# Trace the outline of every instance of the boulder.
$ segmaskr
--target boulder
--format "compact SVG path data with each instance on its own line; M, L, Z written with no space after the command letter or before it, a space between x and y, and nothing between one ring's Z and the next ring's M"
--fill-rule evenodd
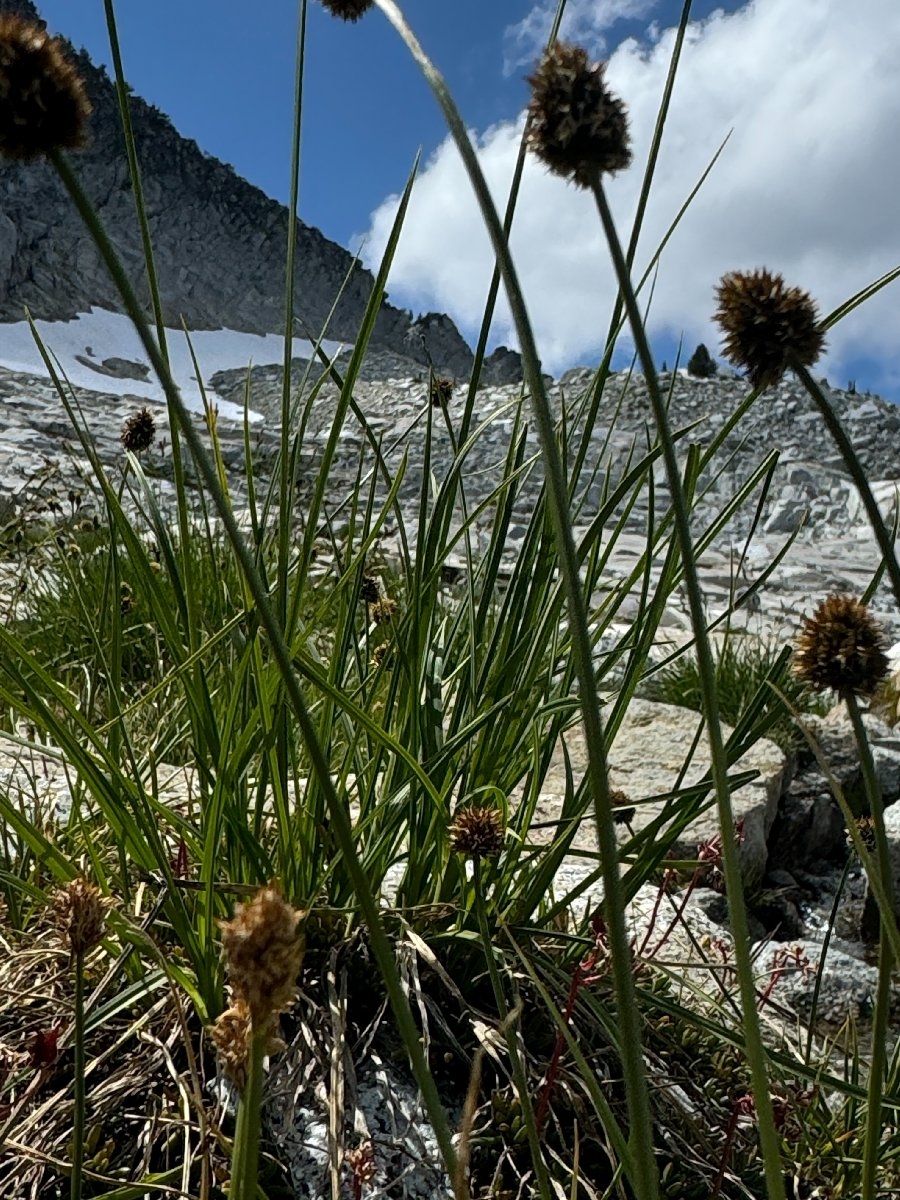
M695 738L700 717L694 710L633 698L608 754L610 786L624 792L636 812L631 827L636 831L647 826L672 804L671 795ZM753 886L763 878L767 861L767 839L788 770L786 754L769 740L760 740L728 771L730 776L752 770L756 777L730 793L734 821L743 823L741 863L746 885ZM719 827L712 787L698 815L688 824L675 843L674 853L683 858L695 858L698 846L717 836ZM545 779L538 820L551 820L558 815L565 789L564 755L559 747ZM582 779L587 766L587 751L581 727L573 728L564 735L576 784ZM706 740L701 737L680 787L689 787L707 775L710 765ZM587 848L596 846L593 824L589 817L583 824L575 844ZM722 729L726 738L730 732L727 726Z
M804 726L812 736L830 771L841 786L853 812L860 814L867 811L855 735L844 705L838 703L823 717L809 715L804 718ZM900 798L900 735L873 712L863 712L863 722L872 752L883 801L888 805ZM821 778L827 783L827 777L823 772Z

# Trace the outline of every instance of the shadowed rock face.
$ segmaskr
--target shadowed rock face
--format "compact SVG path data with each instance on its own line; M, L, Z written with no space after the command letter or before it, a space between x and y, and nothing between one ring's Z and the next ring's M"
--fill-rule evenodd
M166 115L136 96L130 97L130 108L167 324L177 327L183 318L193 329L228 327L260 334L283 330L284 267L288 227L288 210L237 175L231 167L202 152L196 142L180 136ZM26 305L36 318L67 319L94 306L121 310L119 299L84 228L51 168L42 161L25 166L0 162L0 320L20 320ZM149 310L148 289L114 86L105 71L73 50L93 105L90 146L72 157L78 174ZM328 329L329 338L353 342L374 284L371 273L353 263L352 255L311 227L297 221L296 312L301 324L296 331L320 335L339 292L344 289ZM473 354L448 316L433 313L413 322L409 313L385 303L381 307L371 344L460 378L469 377ZM514 382L521 377L518 356L501 349L487 363L486 383ZM39 16L31 0L0 0L0 10Z

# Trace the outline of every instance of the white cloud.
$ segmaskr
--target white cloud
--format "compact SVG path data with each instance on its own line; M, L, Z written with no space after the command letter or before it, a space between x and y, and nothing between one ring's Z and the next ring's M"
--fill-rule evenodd
M660 0L569 0L565 10L560 30L560 38L582 44L596 56L605 53L607 46L605 35L620 19L640 19L656 6ZM509 74L521 65L531 65L545 47L557 6L557 0L540 0L521 21L504 30L504 73Z
M692 29L683 57L638 256L641 270L722 139L733 129L727 148L664 253L650 317L650 335L718 345L711 317L714 284L725 270L766 265L815 295L825 313L900 261L900 228L896 219L900 164L896 151L900 108L895 66L900 56L900 5L892 0L754 0L733 14L717 13ZM554 371L597 355L616 290L590 198L528 159L511 243L545 366ZM492 266L490 249L458 154L448 139L424 167L416 186L389 284L395 303L447 311L469 335L478 327ZM610 56L608 82L629 106L636 165L610 182L607 190L626 240L675 35L668 29L642 45L628 40ZM841 364L866 355L881 361L885 378L897 377L900 307L896 284L832 330L826 369L841 379ZM480 160L501 210L512 174L522 121L492 127L476 135ZM366 258L378 261L396 208L396 197L389 197L372 216ZM516 344L507 307L500 305L494 340Z

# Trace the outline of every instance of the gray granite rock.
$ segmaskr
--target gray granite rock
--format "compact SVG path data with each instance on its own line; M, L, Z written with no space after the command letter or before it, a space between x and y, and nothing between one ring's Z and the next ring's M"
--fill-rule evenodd
M608 753L610 785L626 794L628 804L636 807L631 827L637 831L655 821L674 801L669 800L696 737L699 716L689 709L634 698L630 704ZM767 834L774 818L788 766L785 754L772 743L762 739L730 769L731 776L752 770L757 776L731 792L731 807L735 822L742 822L741 863L746 885L753 886L763 878L767 861ZM673 848L678 857L695 858L699 846L717 838L719 826L711 788L702 810L682 832ZM550 821L558 817L561 800L565 793L565 759L560 749L546 777L538 807L538 821ZM563 735L577 786L587 768L587 749L579 727ZM708 773L710 764L706 740L701 737L681 786L690 788ZM573 845L595 851L596 843L592 821L585 821ZM623 838L631 835L623 828Z

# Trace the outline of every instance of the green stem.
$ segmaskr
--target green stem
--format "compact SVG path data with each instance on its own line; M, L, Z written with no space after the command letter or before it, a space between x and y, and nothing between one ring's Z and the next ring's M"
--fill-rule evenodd
M589 626L570 521L568 490L555 435L555 423L544 385L538 353L519 280L498 213L464 123L445 82L424 51L394 0L375 1L402 38L431 87L462 159L497 260L520 345L525 380L529 391L542 454L553 532L565 594L588 753L588 775L593 804L604 889L604 911L609 936L613 979L622 1037L622 1064L633 1145L637 1148L633 1183L637 1200L658 1200L659 1177L653 1153L653 1124L642 1049L640 1014L635 994L630 945L625 918L625 900L619 870L619 851L610 798L605 733L599 706Z
M55 151L49 157L89 232L115 284L185 438L199 474L213 500L230 543L255 600L260 623L269 638L270 646L310 759L311 768L326 799L333 828L371 938L372 949L381 972L400 1033L450 1177L455 1179L457 1157L450 1126L422 1047L407 996L403 989L389 939L357 849L347 806L340 801L293 666L292 658L267 590L218 479L217 472L184 405L170 371L149 331L134 290L104 229L67 160Z
M84 951L76 951L74 959L75 983L74 1014L74 1102L72 1168L70 1191L71 1200L82 1200L86 1096L85 1089L84 1001Z
M894 957L886 927L897 920L894 913L894 891L891 857L884 824L883 800L872 753L857 699L852 693L847 693L844 698L854 731L866 795L875 832L877 869L890 904L888 912L880 909L879 961L872 1030L872 1056L867 1087L867 1107L863 1151L861 1195L867 1197L877 1195L877 1178L882 1138L882 1086L885 1075L886 1041L889 1018L892 972Z
M295 270L299 193L301 144L301 124L306 32L306 0L301 0L298 21L293 113L292 147L288 212L284 309L283 377L282 381L279 495L280 513L290 512L292 499L292 458L290 452L291 399L295 282ZM279 618L287 634L288 606L288 584L291 526L289 521L282 519L279 526L279 550L277 608Z
M794 359L790 365L814 401L860 495L884 561L898 604L900 604L900 572L893 543L858 457L826 394L802 363Z
M504 1033L517 1093L526 1127L533 1164L541 1197L545 1200L551 1200L552 1194L546 1167L541 1150L540 1137L537 1126L520 1045L516 1035L515 1022L511 1020L502 983L495 960L495 947L488 922L486 904L483 893L483 884L480 859L476 856L473 861L476 916L498 1013Z
M239 1101L233 1150L229 1200L256 1200L263 1079L263 1062L268 1035L265 1028L257 1032L254 1028L251 1039L246 1082Z
M695 640L699 676L710 749L711 767L722 839L722 860L742 1005L746 1053L751 1073L769 1200L786 1200L779 1143L770 1095L767 1062L756 1005L756 992L750 950L750 938L727 774L727 762L721 728L713 657L707 632L703 602L690 529L689 515L665 404L659 387L657 374L629 272L599 173L593 182L592 189L620 287L662 445Z

